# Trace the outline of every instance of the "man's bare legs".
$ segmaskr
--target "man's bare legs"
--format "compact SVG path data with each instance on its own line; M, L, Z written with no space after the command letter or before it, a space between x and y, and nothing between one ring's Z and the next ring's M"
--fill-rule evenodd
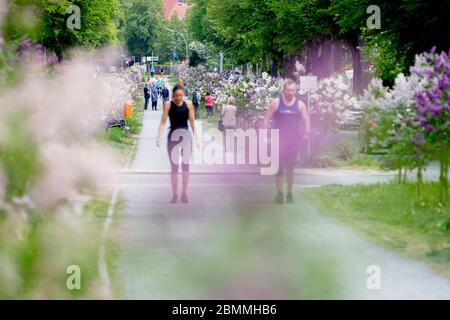
M290 168L287 168L283 170L276 175L276 182L277 194L275 200L278 203L283 203L284 201L283 188L284 180L284 176L286 173L287 193L286 200L289 204L293 202L293 197L292 193L294 181L295 174L294 167Z
M294 180L294 168L286 168L287 187L287 191L288 193L292 193Z
M277 191L278 193L282 193L283 192L283 188L284 176L280 174L276 176L276 185Z
M286 201L289 203L293 203L293 196L292 194L294 179L295 174L294 167L289 167L291 168L286 168L287 192Z
M280 168L280 171L277 173L276 178L276 182L277 194L275 198L275 202L279 204L282 204L284 201L283 189L284 177L284 169Z

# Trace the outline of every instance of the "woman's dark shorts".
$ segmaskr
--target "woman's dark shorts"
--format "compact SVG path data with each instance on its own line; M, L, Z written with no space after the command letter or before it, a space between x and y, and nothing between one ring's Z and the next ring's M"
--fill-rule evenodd
M182 164L181 164L183 172L189 172L190 162L192 151L192 138L190 133L188 129L177 129L177 130L169 132L167 146L168 153L171 166L171 172L175 173L179 171L179 164L181 159ZM174 141L171 140L173 136Z

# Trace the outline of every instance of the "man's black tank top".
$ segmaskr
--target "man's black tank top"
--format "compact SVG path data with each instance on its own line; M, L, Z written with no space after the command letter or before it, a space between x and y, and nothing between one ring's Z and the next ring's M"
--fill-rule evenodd
M279 129L280 140L285 139L293 138L295 139L299 137L300 133L300 123L302 118L301 114L299 110L299 101L296 97L294 104L288 107L284 101L283 96L280 96L279 101L279 106L277 110L274 115L274 124L272 128Z
M170 131L172 132L178 129L188 129L188 125L189 113L188 107L186 102L185 100L181 106L176 106L175 102L171 101L171 106L169 111L170 127Z

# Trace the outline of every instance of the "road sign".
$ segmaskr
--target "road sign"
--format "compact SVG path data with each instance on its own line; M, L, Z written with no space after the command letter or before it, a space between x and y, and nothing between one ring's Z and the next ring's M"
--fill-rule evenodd
M157 62L159 61L159 57L157 56L148 56L147 59L148 62Z
M315 76L301 76L300 79L300 89L305 90L316 90L317 88L317 77Z

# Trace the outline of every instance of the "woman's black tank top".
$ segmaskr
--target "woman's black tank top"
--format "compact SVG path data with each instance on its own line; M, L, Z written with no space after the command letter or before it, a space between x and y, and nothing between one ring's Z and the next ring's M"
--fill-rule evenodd
M186 104L185 100L181 106L177 106L172 100L171 102L171 106L169 112L170 127L170 131L172 132L178 129L188 129L189 110L188 109L187 102Z

